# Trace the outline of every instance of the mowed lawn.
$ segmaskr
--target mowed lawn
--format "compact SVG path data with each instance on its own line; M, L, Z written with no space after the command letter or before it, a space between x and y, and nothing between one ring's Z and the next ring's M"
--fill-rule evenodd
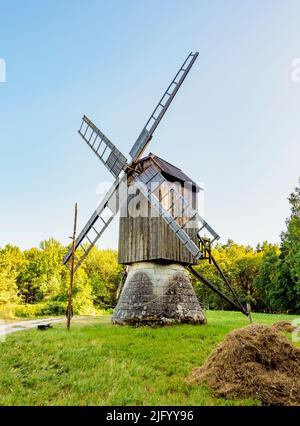
M8 335L5 342L0 343L0 405L252 405L259 404L259 401L247 400L228 400L214 398L207 386L189 385L186 379L194 368L200 366L207 358L210 353L229 331L248 324L248 320L239 313L208 311L208 324L204 326L193 326L185 325L160 328L151 328L147 327L135 328L110 325L110 316L105 316L73 323L71 331L68 333L63 324L55 324L54 328L43 332L35 329ZM296 316L254 314L254 322L270 324L281 319L292 320Z

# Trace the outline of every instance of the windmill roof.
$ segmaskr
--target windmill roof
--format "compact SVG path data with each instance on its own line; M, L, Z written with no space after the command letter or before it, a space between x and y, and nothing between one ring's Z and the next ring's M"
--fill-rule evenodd
M195 181L188 176L179 168L170 163L163 159L151 153L146 157L143 158L139 161L142 163L147 160L151 159L156 163L163 173L164 173L170 177L174 178L181 182L187 182L192 183L193 187L194 185L198 191L202 189Z

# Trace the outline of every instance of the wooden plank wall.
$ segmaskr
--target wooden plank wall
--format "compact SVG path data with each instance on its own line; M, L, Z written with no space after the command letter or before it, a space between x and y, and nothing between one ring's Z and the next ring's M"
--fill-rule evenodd
M141 200L141 208L148 209L148 217L132 217L128 214L129 206L131 200L129 199L128 203L121 208L121 212L119 234L119 263L124 264L130 264L135 262L144 261L159 260L179 262L185 264L197 264L196 261L170 229L163 219L158 217L151 217L150 212L150 205L146 199ZM197 209L197 198L196 193L190 193L184 192L184 196L192 200L193 207ZM188 230L189 235L195 234L195 229ZM193 240L197 243L197 237Z

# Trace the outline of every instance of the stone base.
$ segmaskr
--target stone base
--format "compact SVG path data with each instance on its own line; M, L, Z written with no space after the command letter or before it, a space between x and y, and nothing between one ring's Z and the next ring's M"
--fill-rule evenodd
M112 322L116 324L139 325L160 325L180 323L197 324L204 324L206 321L198 301L186 270L182 265L174 263L170 264L161 264L157 262L141 262L131 265L124 287L112 318Z

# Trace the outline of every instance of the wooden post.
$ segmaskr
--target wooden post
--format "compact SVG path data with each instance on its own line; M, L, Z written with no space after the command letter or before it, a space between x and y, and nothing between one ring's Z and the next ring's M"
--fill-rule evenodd
M252 319L251 306L250 302L247 302L246 306L248 314L248 318L251 325L252 322Z
M77 202L75 205L74 224L72 240L72 253L70 267L70 284L68 294L67 318L67 326L68 332L70 329L71 321L72 313L73 315L72 296L73 292L74 272L75 248L76 233L77 221Z
M248 315L248 317L250 324L252 323L252 319L251 306L250 299L251 301L250 292L250 287L248 283L247 288L247 298L246 307Z

